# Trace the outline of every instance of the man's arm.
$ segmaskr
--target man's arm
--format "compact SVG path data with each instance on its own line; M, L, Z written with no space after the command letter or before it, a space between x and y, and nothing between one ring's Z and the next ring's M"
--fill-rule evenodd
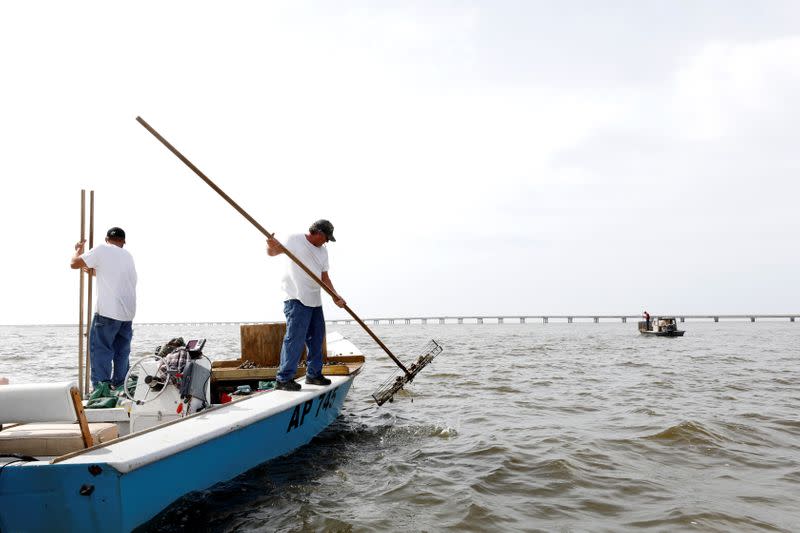
M82 240L75 245L75 252L71 260L70 265L71 269L88 269L88 265L86 265L85 261L80 257L84 252L85 240Z
M322 272L321 279L326 286L333 292L334 296L333 300L336 305L340 307L345 307L346 303L342 297L337 293L327 272Z
M92 276L96 276L96 272L94 268L89 268L85 261L79 256L83 255L84 246L86 241L84 240L75 245L75 253L71 259L70 266L73 269L80 269Z

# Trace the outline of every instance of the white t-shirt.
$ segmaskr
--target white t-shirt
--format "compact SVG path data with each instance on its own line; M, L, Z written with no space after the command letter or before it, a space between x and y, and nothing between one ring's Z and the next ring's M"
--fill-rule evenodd
M308 307L318 307L322 305L321 294L321 286L310 277L292 260L286 257L288 262L287 269L282 281L282 286L285 296L284 301L296 299ZM323 272L327 272L329 268L328 253L325 246L317 247L310 243L304 234L293 234L282 244L311 271L320 279Z
M133 257L128 251L114 245L105 243L95 247L81 256L88 267L95 269L98 292L96 307L96 312L100 315L120 321L132 321L136 311L136 291L137 277Z

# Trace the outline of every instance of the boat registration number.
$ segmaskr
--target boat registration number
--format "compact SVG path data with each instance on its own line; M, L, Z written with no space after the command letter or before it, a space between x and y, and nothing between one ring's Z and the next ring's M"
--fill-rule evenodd
M307 401L302 404L299 404L295 407L286 431L287 433L303 425L306 418L313 410L313 418L319 417L320 412L324 412L333 407L336 397L337 387L318 397ZM316 400L316 408L314 405Z

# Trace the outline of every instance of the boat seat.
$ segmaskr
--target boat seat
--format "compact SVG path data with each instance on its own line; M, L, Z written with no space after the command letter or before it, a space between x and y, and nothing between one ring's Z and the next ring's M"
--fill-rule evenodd
M78 425L74 423L28 423L14 426L0 431L0 453L10 453L34 456L58 456L80 450L85 447L82 434ZM102 443L118 438L118 430L116 424L108 423L88 423L90 435L94 444Z
M116 424L106 423L88 424L78 390L72 382L64 383L9 385L0 385L0 424L16 423L0 430L0 453L12 453L36 456L52 456L61 455L82 449L117 438L118 432Z

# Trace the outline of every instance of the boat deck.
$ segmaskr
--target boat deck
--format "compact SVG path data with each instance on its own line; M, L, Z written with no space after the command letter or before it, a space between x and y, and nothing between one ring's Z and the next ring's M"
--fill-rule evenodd
M120 472L128 472L225 434L247 426L285 410L322 396L352 378L352 376L331 376L331 385L325 386L309 385L300 380L303 388L297 392L273 390L260 392L238 398L225 404L217 405L195 414L83 450L57 457L41 457L39 462L24 463L31 466L45 460L53 463L84 464L105 463ZM12 462L14 458L0 458L0 464ZM361 367L354 364L354 370Z
M58 457L37 457L38 461L19 463L16 457L0 456L0 465L15 463L21 465L35 465L43 462L76 464L104 462L121 472L127 472L217 437L222 434L231 432L318 397L322 396L358 374L363 366L363 356L339 356L349 361L337 361L336 365L344 368L340 375L325 373L331 380L331 386L306 385L301 377L296 380L303 386L299 392L272 390L258 392L245 396L240 396L225 404L215 404L203 411L138 432L121 436L114 440ZM119 424L127 424L127 414L123 408L87 410L87 418L93 421L110 421L119 419ZM274 372L274 369L248 369L251 375L246 379L259 379L259 373Z

